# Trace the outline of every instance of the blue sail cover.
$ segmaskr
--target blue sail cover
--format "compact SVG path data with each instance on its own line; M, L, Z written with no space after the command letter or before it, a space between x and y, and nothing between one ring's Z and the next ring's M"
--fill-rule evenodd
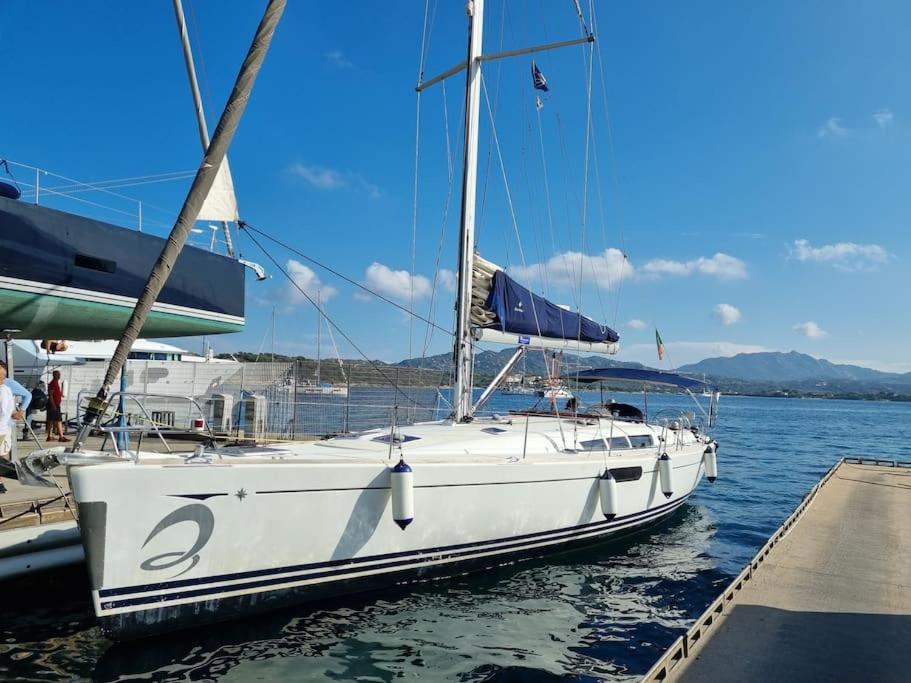
M615 343L619 341L619 335L613 330L579 314L564 309L533 293L508 276L501 269L494 273L491 290L485 303L486 307L497 316L497 320L489 327L497 328L504 332L537 336L554 339L573 340L594 343Z
M668 385L697 391L712 390L712 386L706 382L672 373L655 370L632 368L601 368L579 372L574 379L584 383L616 380L646 382Z

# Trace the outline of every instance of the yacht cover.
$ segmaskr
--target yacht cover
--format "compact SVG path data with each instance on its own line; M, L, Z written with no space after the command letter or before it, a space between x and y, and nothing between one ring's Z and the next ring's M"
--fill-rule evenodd
M555 339L574 340L596 343L617 343L620 337L615 331L584 316L565 309L535 294L512 279L503 270L497 270L493 275L490 290L484 306L497 317L486 325L500 331Z

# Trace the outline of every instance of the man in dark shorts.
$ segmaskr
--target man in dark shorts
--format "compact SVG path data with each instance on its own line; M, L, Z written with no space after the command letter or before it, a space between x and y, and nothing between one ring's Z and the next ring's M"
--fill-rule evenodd
M47 422L47 441L53 441L68 442L69 440L64 435L64 428L62 420L62 403L63 395L60 380L60 370L53 370L53 378L48 387ZM56 430L57 437L53 436Z

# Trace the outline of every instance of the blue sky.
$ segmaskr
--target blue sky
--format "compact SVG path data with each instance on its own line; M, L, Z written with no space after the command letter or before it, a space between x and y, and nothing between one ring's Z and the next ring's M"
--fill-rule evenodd
M580 305L576 281L565 272L582 263L581 310L619 328L623 359L654 362L654 327L662 331L670 366L736 351L796 349L816 356L891 370L911 371L902 341L911 336L906 300L911 216L911 43L907 39L911 5L900 2L774 2L755 4L708 2L597 3L599 59L595 59L587 218L582 228L586 116L585 69L580 47L549 53L537 59L550 84L538 127L527 56L486 65L485 79L525 260L520 255L485 101L482 108L479 243L483 255L531 281L557 302ZM348 275L408 304L411 286L416 83L423 16L422 3L290 3L229 155L243 218ZM0 1L0 35L8 62L0 118L0 156L82 180L100 180L193 170L201 155L170 3L20 3ZM443 228L434 319L450 330L458 208L458 177L445 221L448 180L445 103L451 156L459 164L463 81L457 77L423 94L415 267L416 310L427 315ZM289 264L302 287L321 290L329 313L369 356L391 361L424 351L425 327L323 271ZM265 3L185 1L211 127L227 96ZM212 340L217 351L256 350L267 337L274 305L278 352L314 354L316 315L270 266L271 281L247 283L247 332ZM485 52L579 36L571 2L488 2ZM437 8L424 73L432 76L464 58L466 34L461 2ZM190 183L186 180L122 188L121 193L144 200L145 229L165 233ZM84 204L53 204L133 226L136 219ZM437 331L426 351L444 352L451 342ZM243 255L265 263L266 257L242 237ZM130 202L110 197L104 201L132 213ZM276 249L273 255L286 265L296 256ZM339 338L342 356L357 354ZM603 94L608 98L611 146Z

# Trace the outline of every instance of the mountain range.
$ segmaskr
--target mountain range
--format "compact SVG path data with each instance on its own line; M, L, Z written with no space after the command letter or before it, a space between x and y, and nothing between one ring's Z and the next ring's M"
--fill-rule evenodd
M644 368L643 364L617 361L600 356L578 357L567 354L561 367L561 376L569 377L578 369L617 367ZM513 347L497 352L486 350L476 353L474 357L475 375L487 377L495 375L514 353ZM396 364L405 367L431 369L443 372L448 371L452 363L452 353L446 353L428 357L407 359ZM523 361L518 364L514 372L534 376L544 376L548 374L542 353L529 352Z
M773 382L819 380L865 381L874 382L911 382L911 373L889 373L851 364L836 364L824 359L819 359L794 351L785 353L781 352L743 353L730 357L719 357L706 359L697 363L685 365L678 368L678 372L699 376L703 374L716 378L724 378L763 382Z
M911 396L911 373L890 373L850 364L839 364L794 351L778 352L743 353L730 357L715 357L679 367L677 372L700 378L704 376L725 392L768 394L796 393L805 395L826 396L846 395L857 396ZM567 355L560 370L563 377L570 377L577 368L627 367L646 368L642 364L611 360L602 356L579 357ZM478 379L495 375L512 354L512 348L498 352L483 351L475 355L475 372ZM423 367L445 372L451 367L451 354L447 354L405 360L397 365L414 368ZM542 353L529 353L514 371L530 375L547 375Z

